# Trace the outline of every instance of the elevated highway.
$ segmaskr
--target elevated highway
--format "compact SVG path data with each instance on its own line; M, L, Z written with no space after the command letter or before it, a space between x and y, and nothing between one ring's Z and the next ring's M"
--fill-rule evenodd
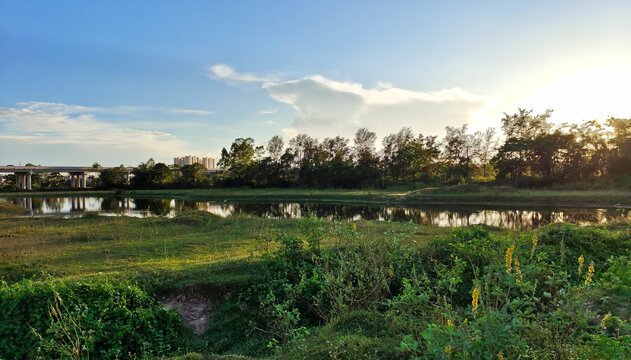
M66 173L70 176L71 186L74 188L86 188L87 173L99 173L103 170L113 168L111 167L73 166L18 166L8 165L6 166L0 166L0 174L14 174L16 177L16 188L19 190L32 190L32 184L31 176L35 173ZM129 180L134 167L125 167L127 182ZM205 171L209 174L214 174L222 172L222 169L209 169Z
M10 166L0 166L0 173L13 173L16 177L16 188L20 190L32 190L32 183L31 178L33 173L65 173L69 174L72 188L86 188L87 173L98 173L105 169L109 169L109 167L99 167L83 166ZM125 169L127 179L129 179L130 175L133 170L132 166Z

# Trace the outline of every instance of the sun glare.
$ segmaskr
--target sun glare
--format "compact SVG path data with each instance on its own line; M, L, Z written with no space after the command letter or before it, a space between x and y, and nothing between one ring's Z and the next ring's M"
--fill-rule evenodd
M555 110L553 121L558 122L580 122L584 120L602 119L608 116L626 118L631 117L630 85L631 81L631 63L623 63L621 64L604 64L582 68L567 73L551 80L533 91L520 102L521 107L533 108L539 111L550 108Z

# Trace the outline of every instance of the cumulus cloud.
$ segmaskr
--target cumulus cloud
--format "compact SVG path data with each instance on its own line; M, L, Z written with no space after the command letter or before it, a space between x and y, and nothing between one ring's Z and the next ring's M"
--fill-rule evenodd
M432 92L421 92L402 89L385 83L379 83L375 88L367 88L358 83L336 81L317 75L294 80L267 82L262 85L274 100L291 105L295 109L297 114L290 128L283 129L286 136L292 136L298 133L307 133L319 137L339 135L350 137L358 128L366 127L382 136L396 131L405 126L410 127L415 131L430 135L443 134L445 126L455 126L473 121L475 115L483 111L490 103L491 99L475 95L458 88L449 89Z
M122 124L101 119L109 112L123 112L122 107L110 108L88 107L55 103L33 102L18 104L14 107L0 107L0 143L9 149L21 149L20 152L3 152L5 156L32 152L31 157L46 159L49 154L41 149L62 149L73 153L57 154L57 162L78 161L84 156L93 159L112 158L115 165L122 162L131 163L150 157L170 158L172 154L186 151L188 145L170 133L126 126ZM167 112L174 110L169 108L161 108Z

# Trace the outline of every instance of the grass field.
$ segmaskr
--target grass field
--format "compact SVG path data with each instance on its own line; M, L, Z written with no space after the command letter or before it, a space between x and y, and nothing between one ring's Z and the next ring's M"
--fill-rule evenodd
M416 189L407 187L365 190L325 189L275 188L265 189L183 189L100 191L87 190L82 191L20 192L4 192L0 195L7 197L30 196L65 196L80 195L103 196L134 196L146 198L158 198L165 197L189 200L197 200L267 202L300 202L304 201L317 202L346 203L407 204L454 204L485 205L576 206L607 207L620 206L631 207L631 191L593 190L536 190L480 185L463 185L442 187Z
M240 217L223 218L195 211L172 219L162 218L101 217L89 214L82 218L22 218L8 217L0 218L0 276L9 281L41 274L51 274L58 278L75 277L107 276L119 280L128 280L141 283L147 289L178 287L202 283L219 285L224 283L250 280L258 275L256 261L261 252L257 241L273 230L298 231L298 220L280 220ZM386 229L410 227L407 223L358 222L357 230L371 237L381 237ZM420 227L413 236L417 244L422 244L425 239L448 234L450 229L435 227Z

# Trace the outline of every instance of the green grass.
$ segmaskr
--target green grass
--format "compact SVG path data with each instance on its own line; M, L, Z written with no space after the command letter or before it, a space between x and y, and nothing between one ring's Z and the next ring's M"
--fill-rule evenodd
M257 260L261 250L256 241L273 229L281 229L290 232L298 232L299 222L294 219L270 219L239 217L220 218L210 214L196 212L184 214L172 219L160 218L101 217L90 214L81 218L0 218L0 277L10 282L26 277L39 277L43 274L51 274L58 278L91 277L103 275L117 280L138 282L149 290L205 283L217 285L250 281L260 275ZM408 224L358 221L358 230L372 237L384 236L386 229L404 227ZM435 227L420 227L413 238L419 245L425 240L450 233L450 229Z
M24 208L21 207L7 202L0 202L0 216L13 215L18 215L25 212Z
M397 187L385 189L358 190L336 189L309 189L293 188L281 189L277 188L263 189L182 189L103 191L74 191L22 193L14 192L1 194L6 197L29 196L65 196L80 195L103 196L133 196L147 198L175 198L187 200L200 200L258 202L305 202L358 203L393 204L454 204L487 205L595 206L610 207L618 205L631 207L631 191L617 190L536 190L472 184L470 185L419 188L407 187Z

